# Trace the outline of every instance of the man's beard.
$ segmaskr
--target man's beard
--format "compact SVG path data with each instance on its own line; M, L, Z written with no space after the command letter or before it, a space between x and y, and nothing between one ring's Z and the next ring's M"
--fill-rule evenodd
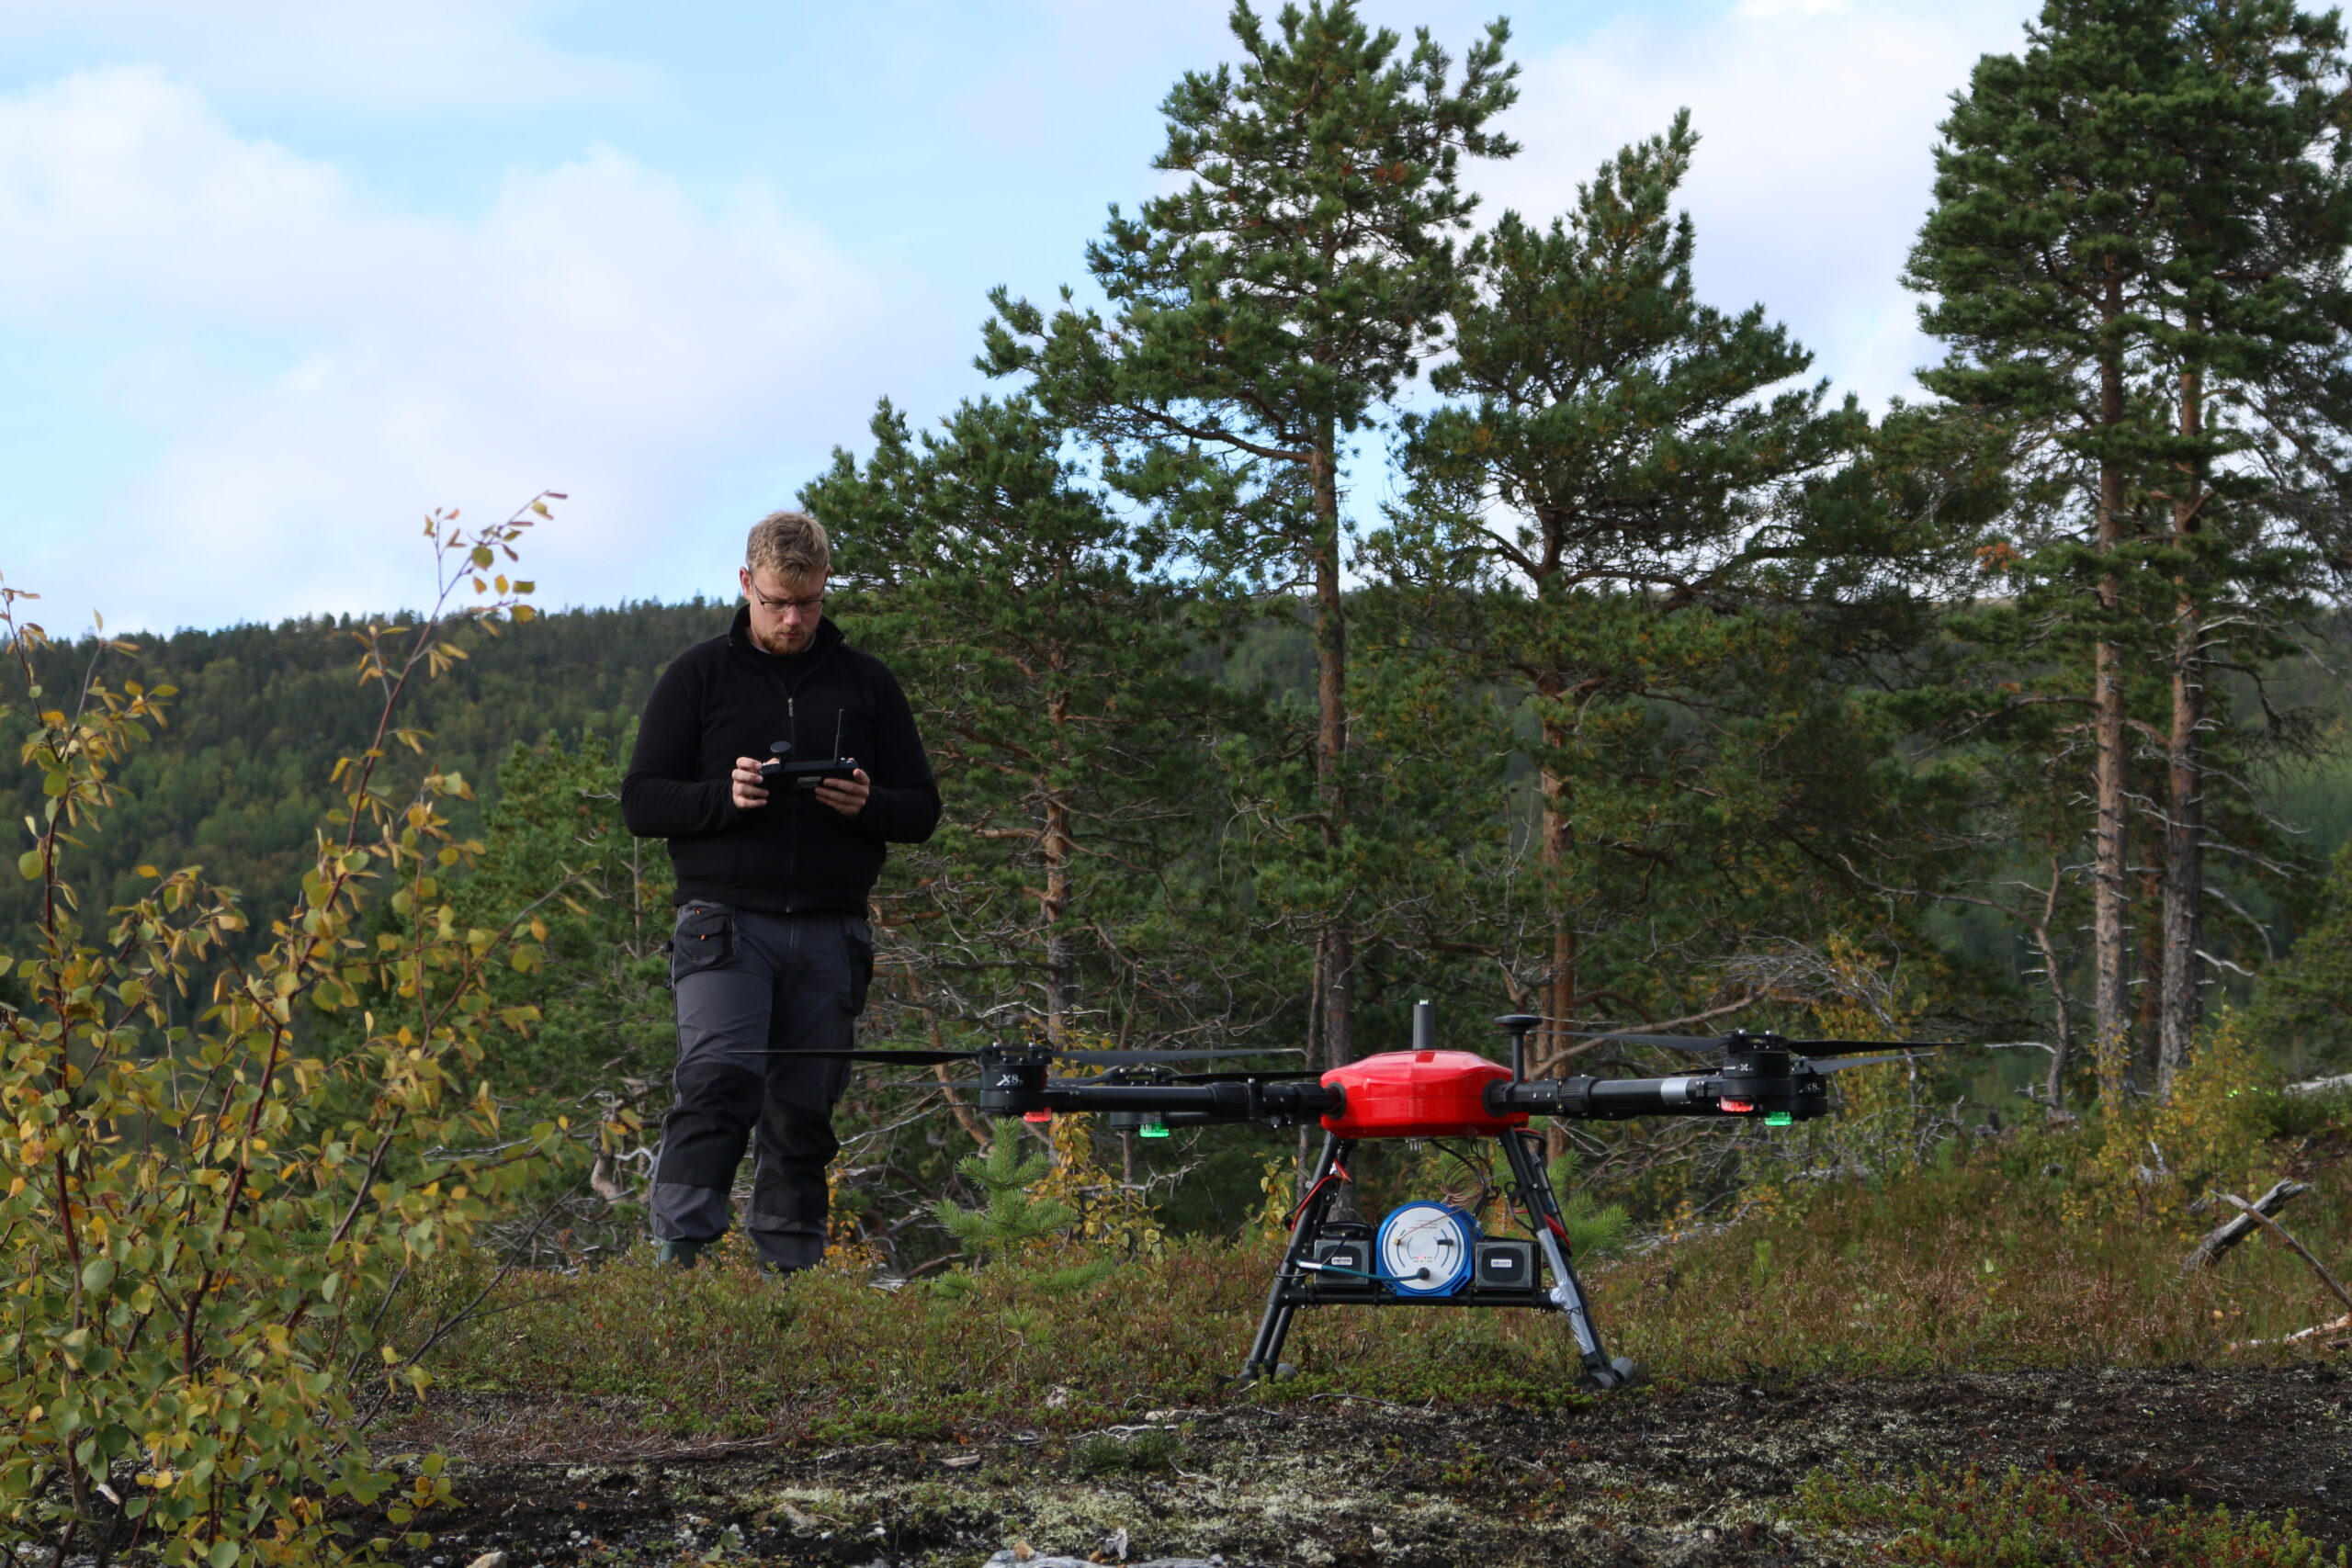
M807 651L813 643L815 629L812 626L795 641L795 630L781 628L772 636L763 637L756 628L752 628L752 639L763 650L778 657L788 657Z

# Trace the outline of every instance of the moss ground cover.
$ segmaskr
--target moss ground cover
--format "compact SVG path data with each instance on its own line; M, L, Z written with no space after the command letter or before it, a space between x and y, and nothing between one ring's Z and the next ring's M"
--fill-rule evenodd
M1005 1427L938 1441L884 1439L825 1445L673 1438L616 1429L585 1402L490 1394L436 1395L441 1413L406 1434L453 1450L459 1504L435 1518L436 1554L458 1563L493 1547L522 1562L668 1565L717 1551L720 1562L890 1563L893 1568L971 1568L1023 1541L1043 1554L1114 1561L1123 1533L1129 1562L1169 1557L1362 1568L1620 1568L1629 1562L1820 1568L1876 1562L2068 1562L2086 1531L2117 1532L2149 1562L2312 1562L2286 1524L2335 1551L2352 1539L2352 1500L2334 1496L2347 1383L2329 1366L2194 1371L2114 1369L1883 1378L1715 1381L1545 1410L1488 1402L1416 1404L1245 1399L1133 1415L1087 1432Z

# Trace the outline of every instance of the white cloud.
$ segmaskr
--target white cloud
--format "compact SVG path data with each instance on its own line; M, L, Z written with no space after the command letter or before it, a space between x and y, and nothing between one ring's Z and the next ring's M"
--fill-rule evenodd
M1510 129L1526 148L1519 159L1477 175L1490 203L1545 220L1573 205L1576 186L1623 143L1662 132L1677 107L1689 107L1702 141L1683 194L1698 231L1697 276L1703 298L1728 310L1759 300L1816 353L1816 369L1875 404L1892 394L1917 395L1909 373L1936 351L1916 330L1916 299L1896 280L1929 202L1936 128L1980 55L2019 49L2029 0L1951 0L1936 4L1838 0L1743 0L1729 16L1697 26L1647 20L1612 25L1582 42L1530 61Z
M549 484L576 497L534 551L548 601L601 602L720 588L741 521L787 498L885 389L932 413L978 379L964 368L982 286L1004 277L1034 296L1072 274L1102 201L1148 189L1150 135L1115 116L1039 117L1057 83L1131 96L1136 116L1179 67L1227 56L1219 0L1185 0L1175 53L1143 51L1125 22L1069 30L1082 0L1051 0L1011 45L909 30L899 53L858 64L882 73L877 125L912 124L905 147L862 122L775 175L828 195L830 231L797 215L764 179L695 185L608 147L506 168L488 138L455 180L399 157L394 119L541 103L606 104L670 92L659 72L570 53L538 36L558 7L533 0L420 0L390 12L239 0L197 9L158 0L22 0L0 8L0 59L61 73L0 100L0 453L15 486L0 511L0 570L51 593L62 623L96 603L117 623L159 626L414 601L422 570L413 519L434 503L500 510ZM1566 208L1597 163L1689 104L1704 141L1686 196L1699 225L1701 289L1727 309L1760 299L1819 354L1821 370L1878 401L1929 355L1896 276L1928 199L1933 127L1980 51L2015 49L2030 0L1706 0L1703 18L1673 8L1602 26L1574 45L1532 52L1510 130L1528 149L1516 162L1473 171L1491 199L1543 220ZM297 125L345 124L326 144L359 148L401 195L233 122L219 106L313 105ZM940 200L940 179L968 194L1090 188L1077 229L1038 250L1061 207ZM843 152L926 159L935 169L826 181ZM1427 0L1457 46L1487 11L1473 0ZM1114 177L1098 167L1102 140L1134 141L1136 166ZM63 73L66 62L128 58L170 62ZM378 118L374 137L348 135L353 113ZM883 80L915 61L920 91ZM1409 20L1396 0L1374 0L1381 20ZM718 135L700 166L737 156ZM625 136L631 114L592 121Z
M0 54L57 53L81 60L169 61L179 76L235 98L397 115L486 112L643 97L663 91L662 73L640 63L587 56L562 50L537 34L559 8L546 0L404 0L399 5L326 5L306 0L12 0L0 10Z
M412 520L435 502L503 509L547 484L577 498L536 549L535 574L549 602L602 602L723 587L737 512L784 502L823 450L796 430L846 434L934 322L884 309L878 285L755 181L708 196L606 149L554 168L514 170L481 216L464 220L411 211L323 164L235 132L191 91L147 70L92 72L0 102L0 339L40 337L96 370L110 406L145 422L164 455L146 474L113 477L72 509L73 547L25 551L74 576L66 604L96 598L114 623L217 624L223 604L264 615L414 603L424 563Z

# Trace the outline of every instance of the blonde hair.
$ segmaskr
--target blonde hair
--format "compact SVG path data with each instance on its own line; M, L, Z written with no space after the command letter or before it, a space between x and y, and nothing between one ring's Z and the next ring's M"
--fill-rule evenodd
M746 545L746 566L753 572L769 571L787 584L806 581L830 572L830 546L825 529L812 517L801 512L778 511L764 517L751 529Z

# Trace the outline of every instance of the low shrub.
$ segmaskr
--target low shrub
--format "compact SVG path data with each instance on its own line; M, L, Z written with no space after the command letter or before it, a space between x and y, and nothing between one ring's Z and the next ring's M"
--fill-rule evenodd
M2301 1260L2263 1236L2245 1242L2214 1268L2183 1278L2178 1269L2195 1234L2220 1215L2188 1216L2175 1188L2139 1202L2129 1190L2092 1203L2103 1177L2092 1168L2100 1132L2094 1127L2056 1134L2031 1131L1958 1147L1905 1175L1811 1184L1801 1203L1759 1206L1734 1226L1694 1230L1597 1274L1601 1325L1620 1351L1681 1376L1744 1376L1758 1369L1893 1373L2055 1366L2224 1363L2313 1352L2269 1342L2338 1313ZM2352 1235L2337 1204L2308 1200L2287 1216L2290 1228L2324 1258L2341 1257ZM2336 1177L2309 1172L2324 1193Z
M445 1269L491 1213L537 1174L579 1153L569 1126L507 1127L481 1072L487 1042L533 1021L488 994L492 969L537 962L527 913L493 931L458 924L447 883L480 848L455 836L448 812L470 793L462 776L429 770L414 789L398 790L377 764L413 733L397 728L401 694L464 657L449 632L527 615L523 585L477 577L547 507L537 501L505 523L468 533L437 513L425 530L442 567L440 600L424 616L356 628L359 674L384 693L375 743L336 765L340 818L320 834L298 903L257 932L232 896L190 869L137 868L138 896L111 908L81 902L67 872L122 800L125 760L164 717L170 688L109 682L95 661L75 690L44 691L36 657L47 637L18 615L22 592L0 586L0 726L17 735L46 806L17 863L41 911L18 954L0 957L18 999L0 1008L0 1556L44 1547L57 1563L133 1556L167 1564L303 1563L348 1556L349 1504L378 1502L394 1528L448 1494L437 1460L399 1475L370 1454L368 1416L429 1378L416 1359L434 1325L413 1316L401 1338L381 1336L381 1309L412 1276Z

